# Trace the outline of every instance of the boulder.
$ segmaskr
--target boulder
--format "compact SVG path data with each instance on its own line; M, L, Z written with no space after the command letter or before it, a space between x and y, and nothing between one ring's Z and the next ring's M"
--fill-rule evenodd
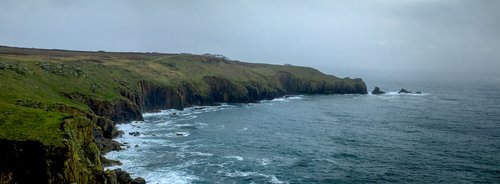
M114 170L116 174L118 184L119 183L132 183L133 180L132 179L129 173L125 171L123 171L120 169L116 169Z
M138 177L134 179L131 184L145 184L146 182L144 178Z
M122 165L122 163L120 161L108 159L102 156L101 157L101 161L104 167L108 167L118 165Z
M372 94L376 95L385 94L385 92L380 90L379 87L375 87L375 88L372 92Z

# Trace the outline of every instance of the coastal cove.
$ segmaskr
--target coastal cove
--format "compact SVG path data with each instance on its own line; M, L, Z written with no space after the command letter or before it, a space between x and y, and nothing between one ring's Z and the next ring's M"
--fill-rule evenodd
M375 182L388 183L434 183L442 181L457 183L477 183L495 181L498 175L498 138L500 111L499 100L500 88L494 83L439 83L427 81L405 85L410 89L422 90L423 94L398 94L401 84L388 82L379 83L387 93L382 95L315 95L293 96L247 104L226 104L219 106L201 106L177 110L173 109L143 114L145 120L117 126L125 133L117 141L125 144L125 149L108 153L107 157L121 161L123 165L110 167L128 170L132 176L140 176L152 183L367 183ZM463 89L464 84L469 88Z
M183 109L190 106L215 105L222 103L249 103L288 95L305 94L367 94L366 84L360 79L340 78L322 73L315 69L297 66L247 63L209 55L144 53L94 52L17 48L0 46L0 53L0 145L4 151L0 155L0 175L1 183L46 181L50 183L125 183L134 182L143 183L142 179L133 180L123 171L106 171L103 166L113 162L101 156L106 152L122 149L120 144L112 139L119 135L115 126L121 123L144 120L141 113L157 111L161 109Z

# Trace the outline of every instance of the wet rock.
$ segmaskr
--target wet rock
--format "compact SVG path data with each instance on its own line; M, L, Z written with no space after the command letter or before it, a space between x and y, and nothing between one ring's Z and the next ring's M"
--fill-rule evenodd
M129 135L138 136L141 134L138 132L130 132Z
M118 184L119 183L132 183L133 181L129 173L120 169L116 169L114 170L116 174Z
M187 132L175 132L175 135L178 136L187 136L190 134Z
M108 167L118 165L122 165L122 163L120 161L108 159L102 156L101 157L101 161L104 167Z
M146 182L144 178L138 177L134 179L131 184L145 184Z
M121 144L114 140L106 138L94 138L95 142L101 151L102 153L106 153L112 151L117 151L122 149L121 146Z
M372 90L372 94L376 95L385 94L385 92L380 90L379 87L375 87L373 91Z

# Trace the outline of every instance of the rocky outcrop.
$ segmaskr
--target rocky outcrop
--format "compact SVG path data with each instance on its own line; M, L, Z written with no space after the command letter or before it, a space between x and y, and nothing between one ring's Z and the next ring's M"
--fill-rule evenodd
M42 61L43 62L39 62L38 65L41 69L47 72L57 75L65 77L85 77L83 71L80 69L74 66L69 65L62 63L54 63Z
M406 90L406 89L403 88L397 93L401 94L405 94L412 93L412 92Z
M298 78L292 74L288 72L280 71L273 77L277 80L281 90L282 95L285 94L367 94L366 84L360 79L349 80L349 82L355 83L354 85L348 84L347 80L341 80L334 83L329 83L325 81L317 81L302 79Z
M402 94L422 94L422 92L420 91L412 92L407 90L403 88L397 93Z
M16 72L18 74L27 75L25 74L32 75L33 73L34 72L25 67L21 66L18 64L14 64L4 63L0 62L0 70L10 70Z
M384 94L386 93L383 91L381 91L379 87L375 87L373 91L372 92L373 95L377 95Z
M116 175L117 183L124 184L144 184L147 182L143 179L144 178L138 177L134 179L131 178L130 174L125 171L123 171L120 169L115 169L114 172Z
M65 138L61 144L47 145L37 141L22 141L0 140L0 146L2 150L0 153L0 183L103 183L109 183L110 179L110 174L103 171L102 164L99 158L100 152L93 140L93 125L88 119L79 117L72 117L64 120L60 127L65 133Z
M117 123L121 123L133 120L143 120L143 118L140 110L136 103L132 102L129 100L119 100L112 102L107 101L96 98L76 92L71 93L60 93L64 96L74 101L85 104L89 107L95 115L107 118Z
M148 112L160 110L165 109L182 109L187 106L194 105L209 105L214 104L209 100L202 97L189 83L185 82L176 87L165 86L157 84L147 81L139 81L140 93L121 92L123 93L121 94L130 99L134 100L143 112Z
M247 89L239 86L226 79L220 77L210 76L209 76L202 78L209 87L209 100L213 102L234 102L232 103L239 102L243 103L247 102L251 102Z

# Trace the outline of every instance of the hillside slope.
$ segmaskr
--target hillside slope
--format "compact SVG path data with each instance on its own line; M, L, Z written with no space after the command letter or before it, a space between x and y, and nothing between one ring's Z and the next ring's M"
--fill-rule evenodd
M366 86L361 79L343 79L322 73L317 70L305 67L247 63L229 60L215 56L183 54L86 52L55 50L2 47L0 49L0 150L0 183L44 181L51 183L111 183L124 182L117 179L115 172L104 172L101 153L121 148L111 139L119 134L114 124L135 120L142 120L142 112L172 108L181 109L187 106L200 105L215 105L219 103L244 103L273 98L290 94L367 94Z

